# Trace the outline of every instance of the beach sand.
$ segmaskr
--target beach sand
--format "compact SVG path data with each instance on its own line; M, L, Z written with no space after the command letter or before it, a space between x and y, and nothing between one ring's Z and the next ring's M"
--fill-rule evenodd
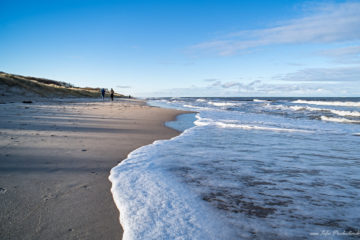
M150 107L141 101L116 99L115 102L72 100L35 101L31 104L19 103L12 103L0 104L0 239L121 239L122 231L119 221L119 212L114 203L110 190L111 184L108 180L110 169L115 166L133 150L141 146L149 144L158 139L166 139L176 136L178 132L163 126L165 121L173 120L180 111Z

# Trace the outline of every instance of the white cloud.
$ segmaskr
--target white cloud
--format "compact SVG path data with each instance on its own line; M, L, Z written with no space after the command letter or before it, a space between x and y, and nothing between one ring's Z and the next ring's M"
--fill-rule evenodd
M240 87L242 86L242 84L237 82L227 82L223 84L221 84L221 87L225 88Z
M307 96L309 97L314 96L358 96L360 92L358 85L360 81L360 66L354 66L352 67L324 68L309 68L282 75L274 76L272 80L277 82L271 83L266 83L260 80L256 80L249 83L244 83L244 81L223 81L219 79L204 79L206 85L202 87L194 86L190 87L167 89L155 92L140 94L144 96L162 97L166 96L175 97L215 97L213 96L226 97L243 96L247 97L262 96L266 97L269 96L282 96L286 97L291 96L296 97Z
M191 87L183 88L163 89L165 90L149 93L143 93L142 96L150 97L211 97L215 96L222 97L227 97L244 96L248 97L261 96L332 96L339 96L338 91L340 86L331 86L325 87L320 84L311 84L307 83L299 84L266 84L259 81L247 84L232 82L219 82L218 86L202 87ZM347 92L345 88L345 95Z
M360 46L347 46L349 47L345 47L334 49L324 50L318 53L321 55L328 57L334 60L335 62L340 63L349 63L351 64L360 62Z
M350 47L346 47L334 49L322 51L322 53L325 55L338 57L336 56L358 55L360 54L360 46L348 46Z
M247 94L259 94L263 95L274 94L292 93L297 92L302 92L311 90L316 92L319 86L312 86L309 84L270 84L264 83L260 80L256 80L247 84L239 82L224 82L218 81L216 85L211 85L211 87L215 87L219 92L228 92L230 91L234 93L242 94L246 93Z
M130 89L132 87L130 86L117 85L116 88L126 89Z
M230 55L244 50L261 46L277 44L289 44L312 43L330 43L344 41L352 41L360 39L360 2L349 2L347 3L320 5L311 11L311 13L301 18L290 20L278 26L256 30L242 31L230 34L220 39L199 43L191 48L195 49L215 52L221 55Z
M348 67L326 68L310 68L304 69L291 73L276 77L277 79L286 81L307 82L360 82L360 66L353 67Z
M219 87L225 89L232 89L236 88L237 89L254 90L254 87L262 82L259 80L254 81L248 84L246 84L239 82L232 81L228 82L223 82L219 80L217 80L208 86L208 88L217 87Z
M219 80L216 78L206 78L208 79L204 79L203 81L208 82L214 82Z

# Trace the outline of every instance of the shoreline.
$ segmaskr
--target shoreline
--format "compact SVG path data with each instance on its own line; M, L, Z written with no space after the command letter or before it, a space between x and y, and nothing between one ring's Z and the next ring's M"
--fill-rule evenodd
M64 100L59 101L49 101L43 100L30 104L19 103L9 104L1 104L0 155L0 201L1 212L0 219L0 239L71 239L75 238L90 239L120 239L123 233L119 220L119 212L115 205L110 189L112 184L108 179L111 169L125 159L129 153L140 147L161 139L169 139L181 133L165 126L165 122L175 120L178 115L188 112L147 106L145 101L117 99L113 102Z

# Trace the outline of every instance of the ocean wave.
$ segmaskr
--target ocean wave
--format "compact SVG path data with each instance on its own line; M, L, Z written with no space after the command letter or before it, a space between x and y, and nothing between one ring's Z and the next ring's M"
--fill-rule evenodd
M202 98L195 100L198 102L206 102L206 100L204 99L200 99Z
M260 126L247 124L241 124L235 121L215 121L208 119L197 117L198 119L194 124L198 126L202 126L213 125L222 128L234 128L248 130L261 130L265 131L286 132L298 132L307 133L311 133L314 131L300 129L282 128L264 126Z
M343 118L336 118L324 116L321 116L321 120L326 121L333 122L348 123L360 123L360 120L354 120Z
M284 105L273 105L269 103L265 104L267 105L262 106L262 107L272 110L289 110L289 107Z
M328 101L314 101L300 100L297 100L292 102L292 103L309 104L314 105L318 105L333 106L337 106L354 107L360 107L360 102L350 102L332 101L334 102Z
M256 99L253 99L253 102L271 102L267 100Z
M236 128L248 130L262 130L266 131L285 132L296 132L309 133L313 132L313 131L298 129L279 128L271 127L260 126L243 124L234 124L222 123L220 122L215 124L218 126L224 128Z
M234 106L239 105L235 103L225 102L210 102L212 101L208 102L208 104L216 106Z
M290 106L289 108L295 111L302 111L307 110L312 111L313 108L315 111L315 108L308 107L302 106Z
M329 111L337 115L341 116L345 116L360 117L360 112L356 111L352 111L336 110L331 110Z
M290 106L289 108L296 111L306 110L309 111L324 111L332 113L336 115L343 116L349 116L356 117L360 117L360 112L356 111L352 111L338 110L322 108L317 108L305 106Z
M189 108L201 108L201 107L187 104L185 104L182 106Z

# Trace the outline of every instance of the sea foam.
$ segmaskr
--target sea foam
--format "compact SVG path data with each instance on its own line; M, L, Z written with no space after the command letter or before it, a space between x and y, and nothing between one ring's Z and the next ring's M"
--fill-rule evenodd
M155 141L153 144L142 147L129 154L128 158L112 169L109 179L112 183L111 190L116 204L120 212L120 221L124 231L123 240L136 239L230 239L234 238L234 234L228 226L221 226L221 217L216 214L209 206L190 191L185 185L178 182L163 168L161 159L166 158L163 154L168 154L167 144L173 140L166 141ZM170 153L167 157L171 158Z

